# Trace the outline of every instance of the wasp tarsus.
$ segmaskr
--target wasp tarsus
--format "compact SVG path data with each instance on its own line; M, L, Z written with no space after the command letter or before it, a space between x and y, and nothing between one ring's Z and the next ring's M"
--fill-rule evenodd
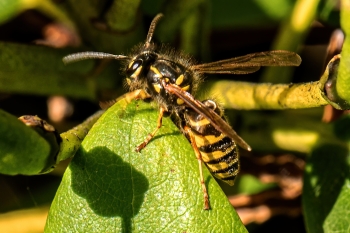
M186 123L180 126L189 139L198 159L200 166L201 183L204 195L205 210L210 208L209 199L203 179L201 162L203 161L214 175L232 185L239 169L238 151L235 142L244 149L251 151L250 146L234 131L222 117L214 101L207 101L201 102L193 97L198 86L202 79L202 74L245 74L255 72L262 66L298 66L302 61L296 53L281 50L262 52L204 64L196 64L190 56L175 51L163 45L157 45L151 41L157 24L163 15L159 13L152 21L144 44L136 46L131 54L127 56L96 52L84 52L69 55L63 58L64 63L69 63L87 59L113 59L125 61L126 65L125 71L127 85L131 94L123 95L128 101L139 98L143 99L150 98L157 102L160 107L160 111L157 122L157 126L135 150L139 152L146 147L161 126L164 113L168 112L179 120ZM194 130L196 124L200 124L198 129L212 129L201 133ZM204 138L209 142L202 146L199 142L199 138ZM103 108L108 108L113 102L101 103ZM210 137L211 133L217 134L220 139ZM188 120L194 116L198 119L202 117L202 120ZM199 123L205 121L205 124Z

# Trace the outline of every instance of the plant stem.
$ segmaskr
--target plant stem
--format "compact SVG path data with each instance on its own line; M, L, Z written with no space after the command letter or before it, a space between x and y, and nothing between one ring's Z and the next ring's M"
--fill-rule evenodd
M140 4L140 0L114 0L105 15L106 21L106 22L110 28L114 31L127 31L131 29L135 24L137 21L137 17L138 9Z
M303 41L308 32L309 27L314 20L316 16L317 10L320 0L311 0L307 1L303 0L298 0L295 5L290 17L288 17L282 25L280 30L278 34L272 47L273 50L285 50L297 52L298 47ZM275 67L270 67L265 70L261 80L262 82L279 83L286 83L290 82L291 75L294 69L295 68Z
M349 67L350 61L350 37L349 39L350 31L350 2L346 0L342 0L341 3L341 23L342 29L346 35L341 54L341 60L339 66L339 74L337 79L336 88L337 95L347 103L350 103L350 65Z
M345 100L341 98L335 93L334 88L337 84L338 68L340 57L341 56L335 55L328 64L324 73L319 81L306 83L292 84L250 83L246 82L227 81L227 80L206 83L203 89L209 92L209 96L217 97L222 102L224 106L228 108L252 110L269 109L294 109L318 107L330 104L337 109L349 109L349 106Z
M60 134L62 141L60 147L60 149L57 160L57 163L63 160L73 157L80 146L82 141L88 133L91 128L96 122L104 112L102 110L95 113L82 123L70 130L66 132Z
M319 82L315 82L298 84L277 84L265 83L261 84L244 82L225 81L209 82L204 86L209 87L209 96L217 97L222 102L224 106L228 108L252 110L263 109L288 109L307 108L323 106L329 103L322 97L322 95Z

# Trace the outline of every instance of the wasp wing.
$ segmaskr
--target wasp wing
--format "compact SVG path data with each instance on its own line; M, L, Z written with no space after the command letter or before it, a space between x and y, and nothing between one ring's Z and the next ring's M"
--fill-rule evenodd
M216 113L211 109L204 105L201 101L197 100L189 93L183 90L179 87L172 84L168 84L163 87L170 93L174 94L185 102L187 106L191 108L200 114L207 118L214 127L216 129L232 139L241 147L246 150L251 151L251 147L231 128L225 120L224 120Z
M261 66L299 66L301 62L301 59L299 55L293 52L281 50L276 50L270 51L249 54L242 56L232 58L209 63L200 64L192 66L191 68L201 73L205 73L232 74L245 74L252 73L260 69Z

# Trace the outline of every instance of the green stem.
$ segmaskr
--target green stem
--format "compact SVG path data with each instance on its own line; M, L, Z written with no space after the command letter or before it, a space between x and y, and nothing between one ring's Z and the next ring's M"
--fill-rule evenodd
M138 10L140 4L140 0L114 0L111 6L108 10L105 15L106 22L110 28L114 31L127 31L131 29L135 24L137 20L137 16Z
M302 117L292 112L287 113L265 114L253 114L250 112L240 112L241 116L244 120L240 128L249 129L240 133L240 136L250 144L254 151L255 148L260 151L294 151L304 153L308 153L319 144L326 143L336 145L340 147L347 148L348 144L346 140L342 140L336 135L338 135L335 131L336 122L332 124L323 123L323 122ZM344 119L348 122L350 119Z
M345 101L338 98L337 93L335 93L334 88L337 83L338 67L340 56L335 56L328 64L324 73L321 77L320 81L297 84L288 84L254 83L230 81L225 81L207 82L203 89L209 92L209 96L217 97L223 104L227 108L254 110L265 109L293 109L319 107L329 104L338 109L349 109L349 105L343 102Z
M158 38L163 42L168 43L174 40L179 30L179 26L182 25L183 21L187 19L187 17L193 17L190 16L193 12L195 10L201 5L208 0L194 0L192 1L180 0L177 1L168 1L164 6L163 11L164 17L158 27L156 31L157 38ZM194 28L196 30L199 28Z
M350 103L350 65L349 67L350 61L350 37L349 39L350 31L350 2L346 0L342 0L341 3L341 23L342 29L346 35L341 54L341 60L339 66L339 73L336 85L336 89L337 95L347 103Z
M74 24L64 11L51 1L45 0L24 0L24 2L28 2L29 5L33 3L32 7L37 9L48 16L48 17L53 18L57 21L62 23L67 26L71 29L75 31L75 26Z
M285 50L297 52L298 46L302 43L306 35L311 24L314 20L316 16L317 10L320 0L298 0L295 5L291 15L288 19L286 19L281 28L272 47L273 50ZM291 75L294 69L295 68L275 67L268 67L265 71L262 77L262 82L278 83L286 83L290 82Z
M98 51L107 52L115 54L120 54L130 49L130 47L142 41L144 41L144 38L140 41L140 37L143 36L143 24L135 24L137 18L132 19L130 18L133 14L136 18L136 14L134 7L138 4L138 1L134 1L117 9L116 9L119 3L112 2L111 8L105 9L107 1L88 1L90 2L75 0L67 0L65 5L67 11L75 22L81 36L92 51ZM119 33L112 30L116 28L128 30L128 33ZM133 6L130 10L126 9L132 5ZM131 20L127 24L126 20ZM127 18L125 18L128 11Z
M96 98L96 94L95 83L93 86L85 77L93 67L94 61L81 62L65 67L62 61L62 57L68 54L68 51L53 49L48 47L8 43L0 42L0 90L4 92L41 95L62 95L79 98L83 98L92 100Z
M180 50L184 51L194 57L206 60L209 56L209 23L208 18L209 11L208 9L209 7L206 1L204 3L199 5L192 13L188 15L182 25L181 30L181 41Z
M262 109L288 109L307 108L323 106L329 103L323 98L320 88L320 83L316 82L297 84L277 84L265 83L261 84L242 82L229 81L223 80L225 81L210 82L205 85L210 89L204 88L209 91L209 96L217 97L222 102L224 106L228 108L253 110Z
M97 112L82 123L70 130L66 132L60 134L62 141L60 147L60 149L57 160L57 163L63 160L73 157L79 148L81 144L81 143L92 127L104 112L105 111L99 111Z

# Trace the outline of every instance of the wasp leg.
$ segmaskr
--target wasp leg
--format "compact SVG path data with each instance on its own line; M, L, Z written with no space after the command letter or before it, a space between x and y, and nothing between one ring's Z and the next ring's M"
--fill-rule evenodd
M155 130L151 133L147 135L147 136L143 143L136 147L136 152L140 152L143 148L145 148L150 141L155 135L160 128L161 128L162 124L162 120L164 113L166 110L162 107L160 107L160 109L157 122L157 126Z
M192 147L193 148L197 159L199 164L200 179L200 183L202 188L204 200L204 208L205 210L209 210L210 208L209 197L206 186L204 180L202 165L203 162L201 154L195 142L195 139L193 134L191 130L188 126L184 126L184 130L185 132L189 137Z
M151 97L150 95L146 93L143 89L137 89L137 90L130 92L124 94L115 99L107 101L101 101L99 104L101 108L101 109L105 110L112 106L117 102L123 99L128 103L129 103L133 100L137 99L141 99L143 100Z

